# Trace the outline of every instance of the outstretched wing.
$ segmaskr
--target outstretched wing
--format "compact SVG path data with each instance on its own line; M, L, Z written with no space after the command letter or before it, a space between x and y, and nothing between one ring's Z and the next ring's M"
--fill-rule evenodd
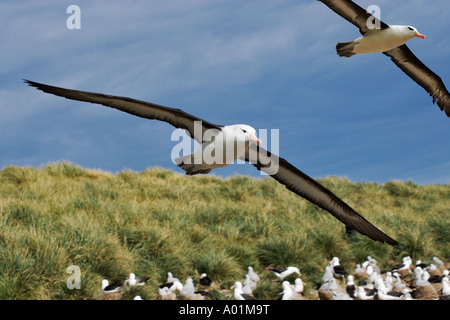
M100 104L109 107L140 117L148 119L164 121L177 128L185 129L197 142L202 143L203 141L204 132L209 129L220 129L222 126L211 123L187 113L181 110L130 98L91 92L74 90L57 87L43 84L27 80L23 80L28 84L44 92L63 97L68 99ZM195 122L201 122L201 136L194 138L194 132Z
M366 11L361 7L350 0L319 0L339 15L351 23L359 28L361 34L365 35L364 34L369 31L373 29L373 26L379 26L380 29L384 29L389 28L389 25L385 23Z
M244 160L251 163L258 169L268 174L288 189L327 211L350 228L374 240L387 243L391 245L397 245L397 241L388 236L372 224L348 205L328 189L295 167L284 159L277 156L262 148L252 144L249 148Z
M433 103L437 102L437 104L442 111L445 111L446 115L450 117L450 95L441 78L431 70L416 57L405 43L404 45L398 47L385 52L383 53L386 55L405 73L428 92L433 99Z

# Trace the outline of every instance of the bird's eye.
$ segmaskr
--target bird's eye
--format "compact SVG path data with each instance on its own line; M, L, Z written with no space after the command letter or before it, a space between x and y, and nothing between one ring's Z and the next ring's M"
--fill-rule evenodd
M241 129L243 133L247 133L247 131L245 129Z
M412 31L414 31L414 29L413 28L408 26L408 29Z

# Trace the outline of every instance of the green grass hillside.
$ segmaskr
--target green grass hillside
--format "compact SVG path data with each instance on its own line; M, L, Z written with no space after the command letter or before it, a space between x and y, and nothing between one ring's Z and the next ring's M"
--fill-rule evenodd
M301 270L306 286L305 293L318 287L326 265L333 256L339 256L341 264L351 271L369 255L377 259L379 265L388 267L407 255L431 263L433 255L447 261L450 256L450 185L417 185L412 182L389 182L383 185L372 183L353 183L345 179L332 177L320 179L322 183L386 233L401 243L397 248L378 243L358 234L347 238L344 225L329 214L291 192L271 178L257 179L241 176L224 179L212 175L200 176L187 176L158 168L150 168L142 172L124 170L116 174L84 169L69 163L56 163L40 168L5 167L0 173L0 299L102 299L101 280L105 278L111 281L125 280L132 271L138 276L150 275L153 279L145 286L131 289L121 299L129 299L138 294L145 299L158 299L157 287L165 281L168 270L183 281L189 276L197 283L201 273L205 272L217 282L219 288L212 293L213 299L230 299L226 292L236 280L243 280L249 265L263 277L254 294L258 299L276 299L281 287L266 269L271 266L295 265ZM69 289L67 267L77 265L81 272L81 289Z

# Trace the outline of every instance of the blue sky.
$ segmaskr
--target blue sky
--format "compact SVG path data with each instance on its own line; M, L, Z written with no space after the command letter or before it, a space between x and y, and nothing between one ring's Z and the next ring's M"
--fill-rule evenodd
M140 171L153 165L183 172L171 162L171 150L178 143L170 140L173 128L166 123L142 119L102 106L68 100L43 93L25 85L24 79L70 88L125 96L179 108L212 122L220 124L246 123L257 129L279 129L279 154L311 177L341 176L356 182L365 181L383 183L392 180L410 180L420 184L450 184L450 119L434 105L426 92L398 69L387 57L381 54L358 55L348 59L338 57L335 52L336 42L354 40L360 34L356 28L320 2L312 0L247 0L57 1L1 1L0 6L1 69L0 74L0 168L10 165L40 167L50 162L66 160L85 167L114 172L129 169ZM412 25L427 36L426 40L414 39L407 43L412 51L450 87L450 42L449 31L450 2L437 0L387 1L355 1L364 7L375 4L381 7L381 19L387 23ZM260 176L251 165L232 165L212 173L225 177L237 174ZM71 30L66 27L67 6L77 4L81 10L81 30Z

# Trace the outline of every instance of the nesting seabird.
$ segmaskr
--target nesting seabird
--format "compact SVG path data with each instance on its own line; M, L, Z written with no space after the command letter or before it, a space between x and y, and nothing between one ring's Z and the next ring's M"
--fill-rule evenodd
M354 279L352 275L348 275L347 279L346 290L347 293L351 298L355 298L356 286L354 282Z
M261 279L260 278L253 269L253 267L249 266L248 268L248 272L247 274L252 281L257 282Z
M447 277L443 277L442 280L442 290L441 292L442 296L449 296L450 294L450 289L449 278Z
M172 291L167 287L166 286L164 287L159 287L158 289L159 299L162 300L176 300L176 293Z
M178 279L174 278L176 279L172 282L167 282L159 286L160 289L166 288L165 287L169 289L170 291L175 293L177 291L181 292L183 288L183 285Z
M199 278L199 283L204 286L210 286L212 282L212 280L209 276L208 277L206 273L202 273L200 279Z
M181 295L183 296L187 296L194 295L195 293L195 287L193 281L193 279L189 277L187 279L185 284L180 292Z
M282 285L283 290L278 300L293 300L297 298L298 296L292 288L289 282L290 281L284 281L283 280Z
M294 292L298 294L302 294L304 290L304 284L302 279L300 278L296 278L294 282Z
M428 279L429 282L432 283L441 283L441 282L444 277L448 277L449 273L449 270L444 270L442 275L431 275Z
M383 289L378 289L377 291L377 295L379 300L403 300L406 298L405 293L397 291L387 291Z
M109 281L107 279L103 279L102 282L102 291L105 293L117 293L121 291L124 287L124 283L122 282L114 282L110 284L109 285Z
M377 289L367 289L362 286L357 286L355 294L355 298L359 299L360 300L372 300L375 298L376 290Z
M132 286L138 285L141 286L147 283L151 278L151 277L144 276L140 277L136 277L134 273L130 273L129 277L126 281L126 284Z
M358 27L362 37L348 42L339 42L336 47L337 52L339 56L350 57L356 54L371 53L382 53L389 57L399 68L427 91L433 99L433 103L437 102L438 107L450 117L450 95L441 78L420 61L412 52L405 43L410 40L416 37L425 39L425 36L419 33L416 28L410 26L396 25L389 25L378 19L350 0L319 0L335 12L351 23Z
M405 270L410 271L410 267L412 263L411 258L408 256L402 258L402 263L397 264L392 267L391 270L392 272L397 271Z
M243 289L245 293L250 293L256 288L257 284L258 283L253 280L252 280L248 274L245 275L246 280L244 282Z
M341 278L347 275L348 274L344 267L339 263L339 258L334 256L330 263L332 265L332 269L333 275L339 278Z
M252 295L243 293L242 283L238 281L236 281L234 285L231 289L234 289L233 295L236 301L237 300L256 300L256 298Z
M268 270L282 280L286 277L294 273L296 273L299 275L301 274L298 268L296 267L290 266L286 268L282 267L275 268L271 268Z
M261 141L256 136L256 130L248 125L230 125L226 126L214 124L180 110L130 98L91 92L74 90L51 86L27 80L24 80L27 84L44 92L74 100L89 102L104 105L137 116L148 119L164 121L177 128L185 129L191 138L195 139L200 145L194 153L173 159L188 175L209 173L212 169L226 166L232 163L238 158L250 163L258 169L269 175L291 191L322 208L349 227L374 240L396 246L397 242L368 221L328 189L295 167L286 160L275 155L261 147ZM211 154L212 150L222 154L226 161L209 163L204 160L203 153ZM239 145L238 152L233 152ZM232 148L231 154L226 152Z
M108 280L107 279L103 279L101 285L103 293L103 296L105 300L114 300L118 299L121 295L124 288L125 287L124 282L119 282L117 281L110 284Z
M167 274L167 278L166 283L172 283L176 281L180 282L181 281L177 278L175 278L171 272L168 272Z

